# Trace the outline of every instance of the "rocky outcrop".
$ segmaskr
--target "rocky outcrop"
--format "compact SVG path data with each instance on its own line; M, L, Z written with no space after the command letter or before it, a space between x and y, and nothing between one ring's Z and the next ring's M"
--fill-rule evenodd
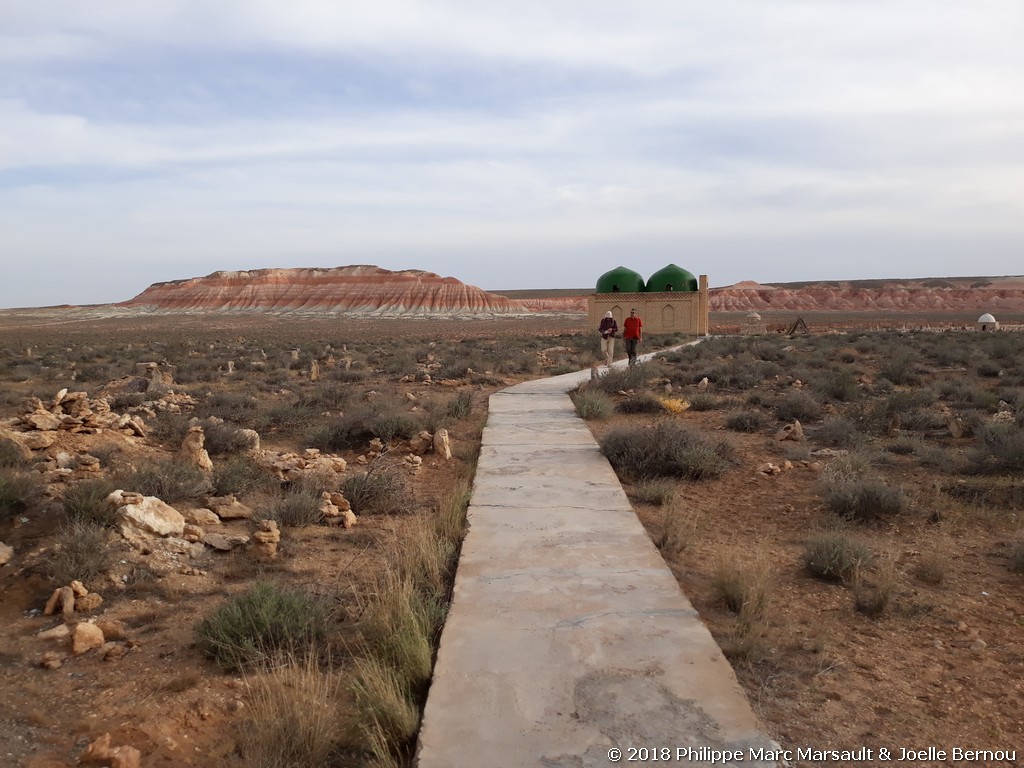
M1024 311L1024 281L1020 278L902 280L896 281L824 282L807 284L762 285L750 280L710 291L710 311L741 312L772 310L813 312L818 311L912 312L921 313L944 312L961 312L973 319L980 311Z
M154 284L122 306L168 311L206 312L213 311L269 311L295 313L371 313L384 315L479 314L519 314L535 311L524 304L463 283L456 279L418 270L390 271L375 266L360 265L324 269L308 268L272 269L232 272L216 272L208 276Z

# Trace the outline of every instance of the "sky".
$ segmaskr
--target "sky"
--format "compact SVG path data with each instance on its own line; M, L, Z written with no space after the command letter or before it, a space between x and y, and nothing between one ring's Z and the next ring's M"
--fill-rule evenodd
M487 289L590 288L603 272L623 264L647 276L672 262L712 283L1024 274L1024 3L1015 0L423 0L0 0L0 308L127 301L153 283L230 270L372 264L388 269L422 269Z

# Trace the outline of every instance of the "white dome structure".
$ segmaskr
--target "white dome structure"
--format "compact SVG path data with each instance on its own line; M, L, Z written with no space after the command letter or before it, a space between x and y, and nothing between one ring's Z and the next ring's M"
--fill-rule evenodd
M986 332L999 330L999 324L992 314L988 313L983 313L978 319L976 323L976 330Z

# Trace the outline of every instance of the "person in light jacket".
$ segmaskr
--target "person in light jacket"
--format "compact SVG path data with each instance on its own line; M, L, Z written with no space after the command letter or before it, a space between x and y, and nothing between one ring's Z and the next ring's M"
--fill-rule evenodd
M614 358L614 350L615 338L618 332L618 327L611 311L607 311L598 328L601 336L601 351L605 359L607 366L611 366Z

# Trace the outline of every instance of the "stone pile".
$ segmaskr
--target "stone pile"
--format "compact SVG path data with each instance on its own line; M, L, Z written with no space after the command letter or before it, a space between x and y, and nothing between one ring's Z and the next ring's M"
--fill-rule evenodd
M283 482L292 482L305 476L324 473L343 474L348 464L344 458L322 453L318 449L308 448L301 455L293 453L281 453L265 450L258 453L255 457L257 464L267 469L279 480Z
M10 427L17 427L24 432L56 432L60 430L75 433L93 434L108 429L121 429L139 437L146 437L146 427L138 415L116 414L105 399L90 399L86 392L69 392L66 388L59 391L49 403L34 397L29 399L29 411L6 425ZM32 438L14 438L24 445ZM49 447L37 439L33 442L40 447Z

